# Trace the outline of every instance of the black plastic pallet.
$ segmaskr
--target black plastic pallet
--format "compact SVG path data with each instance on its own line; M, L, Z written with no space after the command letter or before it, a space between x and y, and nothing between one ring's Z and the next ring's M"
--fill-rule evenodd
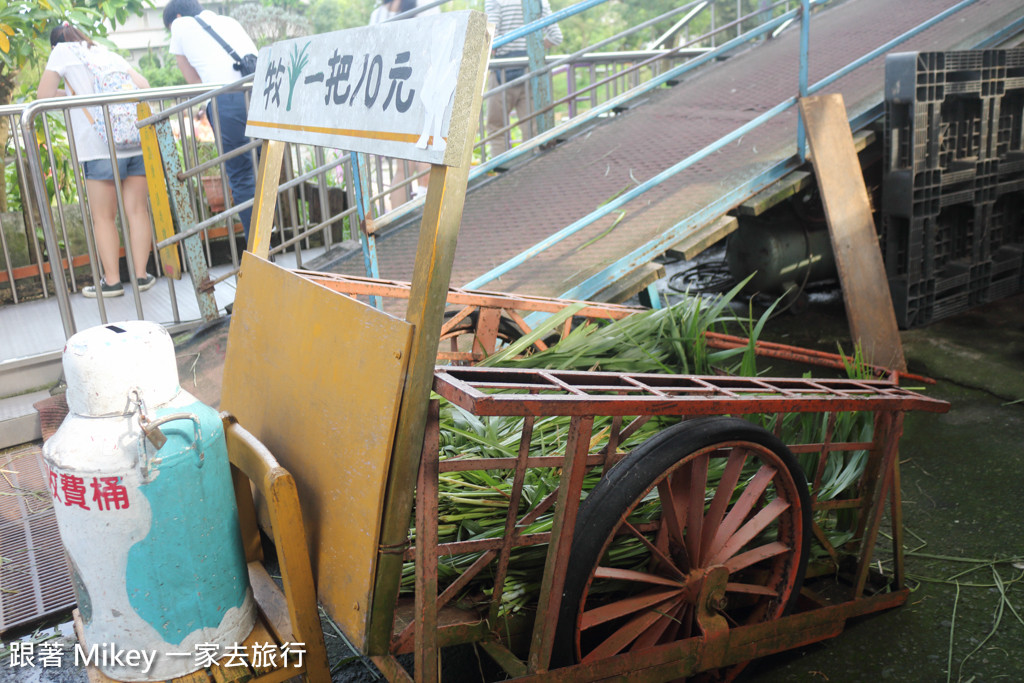
M908 171L915 176L923 171L939 169L952 174L969 173L971 163L1002 158L1011 153L1024 151L1020 121L1024 115L1024 49L992 50L925 53L897 53L886 57L886 90L888 173Z
M1004 247L990 260L972 263L963 260L948 263L936 276L915 280L905 275L888 279L898 325L905 328L921 326L990 302L1024 291L1024 245L1017 247Z
M1021 258L1024 248L1024 47L1010 50L989 50L892 54L886 58L886 124L880 238L899 324L905 328L921 325L1022 290Z
M880 243L888 277L907 276L913 281L934 277L949 263L955 261L980 262L990 257L992 249L991 232L994 203L975 204L971 202L959 202L940 207L938 214L912 218L883 214Z

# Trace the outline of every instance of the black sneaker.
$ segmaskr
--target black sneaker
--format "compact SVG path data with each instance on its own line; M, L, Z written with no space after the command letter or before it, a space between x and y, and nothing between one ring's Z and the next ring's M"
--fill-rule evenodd
M118 297L124 295L124 288L122 283L118 283L114 285L108 285L104 280L101 285L101 293L104 298ZM96 286L87 286L82 289L82 294L87 298L97 298Z
M146 291L154 286L156 278L152 275L147 273L146 277L137 279L136 286L140 292Z

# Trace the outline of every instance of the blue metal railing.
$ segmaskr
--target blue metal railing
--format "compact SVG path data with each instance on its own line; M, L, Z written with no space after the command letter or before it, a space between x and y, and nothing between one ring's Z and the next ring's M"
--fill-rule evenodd
M544 144L565 136L588 125L656 88L737 48L780 29L799 15L799 9L793 9L711 50L704 51L684 64L673 68L624 93L592 107L586 113L573 117L565 122L473 167L469 175L470 183L531 153ZM590 8L607 0L585 0L529 24L494 41L491 47L498 47L517 37L540 30L559 18ZM423 205L421 200L408 203L379 218L375 223L379 232L412 216ZM791 0L777 0L768 6L732 22L713 29L692 43L738 25L754 17L762 17L780 7L789 5ZM484 95L489 96L550 70L582 54L575 53L548 65L542 70L528 73L497 87ZM695 0L640 25L646 27L673 15L715 4ZM680 55L684 45L657 56L659 60L673 52ZM812 0L814 6L830 4L838 0ZM591 47L603 46L612 40L608 39ZM685 20L691 21L695 15L690 11ZM618 35L622 36L633 32L635 28Z
M644 182L575 222L465 285L469 289L478 288L509 272L526 261L585 228L706 157L795 104L794 97L763 114L737 130ZM738 47L767 34L799 14L802 10L794 9L738 37L728 41L715 50L668 71L634 90L593 109L572 122L573 128L598 117L620 106L640 94L646 93ZM570 126L565 124L503 155L504 159L525 154L548 140L564 134ZM475 169L474 173L486 173L495 167L497 163L493 160ZM830 0L803 0L807 5L826 5Z
M805 156L800 128L797 154L780 162L674 226L654 240L638 248L559 296L566 298L587 298L639 265L649 261L682 239L688 232L717 218L743 199L771 184L802 164ZM799 15L802 20L800 66L798 91L801 97L820 91L840 78L972 4L978 0L964 0L852 62L811 86L807 85L808 34L811 8L825 4L829 0L801 0L801 6L726 43L713 52L689 62L643 85L644 92L684 73L738 46L768 32ZM465 285L469 289L481 287L590 225L682 171L690 167L796 105L798 97L794 95L720 139L556 233ZM557 128L530 141L530 149L542 145L564 133ZM610 110L622 102L609 102L597 109ZM531 150L517 148L522 155ZM482 172L489 170L484 163Z
M527 36L559 21L607 2L607 0L581 0L581 1L561 10L556 11L547 16L526 24L519 28L495 38L492 43L492 50L495 50L517 39Z
M698 56L592 108L587 112L513 148L503 155L474 167L470 174L472 180L528 154L545 144L574 132L670 81L759 38L776 33L800 17L809 17L812 8L831 3L835 0L800 0L801 5ZM639 247L560 296L572 298L586 298L662 253L696 229L713 221L747 197L766 187L798 167L804 159L802 142L798 141L796 154L777 163L676 224L657 238ZM795 95L724 137L655 176L629 192L579 220L466 286L479 287L622 207L627 203L795 106L797 99ZM802 21L798 93L803 96L817 92L908 39L977 1L965 0L812 85L807 84L807 46L810 21ZM537 30L571 15L603 4L607 0L584 0L566 9L523 27L522 34ZM378 231L419 209L422 201L408 203L376 220ZM1020 31L1023 19L1002 28L981 47ZM880 114L879 106L855 116L850 125L856 128ZM60 253L52 227L44 225L49 253ZM67 309L67 297L58 284L56 294L62 310ZM673 11L679 13L702 4L696 0ZM750 16L741 18L726 26L750 25ZM516 38L516 33L501 36L499 45ZM217 219L210 218L197 225L198 230ZM288 242L306 238L310 233L302 232ZM291 181L297 184L319 168ZM73 319L68 315L64 323L73 329ZM787 0L781 0L770 7L777 8Z

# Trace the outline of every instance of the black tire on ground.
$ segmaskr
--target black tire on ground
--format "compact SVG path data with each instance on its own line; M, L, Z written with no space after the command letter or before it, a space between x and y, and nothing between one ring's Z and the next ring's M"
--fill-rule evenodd
M462 320L452 329L441 336L439 350L455 350L460 344L459 338L465 336L472 337L475 333L478 317L478 311L473 311ZM499 321L497 340L507 346L524 336L522 330L512 321L502 317ZM444 321L446 322L456 315L457 311L447 311L444 315ZM470 342L466 342L467 347Z

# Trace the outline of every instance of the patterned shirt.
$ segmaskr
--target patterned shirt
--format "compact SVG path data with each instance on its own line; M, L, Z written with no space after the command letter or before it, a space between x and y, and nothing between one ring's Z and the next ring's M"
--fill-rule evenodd
M489 21L495 23L495 38L524 26L522 0L485 0L485 12ZM512 52L525 53L527 48L525 36L504 45L497 49L496 56L502 56ZM559 45L564 38L561 31L556 22L543 28L543 38L552 45ZM542 0L542 18L550 15L552 11L548 0Z

